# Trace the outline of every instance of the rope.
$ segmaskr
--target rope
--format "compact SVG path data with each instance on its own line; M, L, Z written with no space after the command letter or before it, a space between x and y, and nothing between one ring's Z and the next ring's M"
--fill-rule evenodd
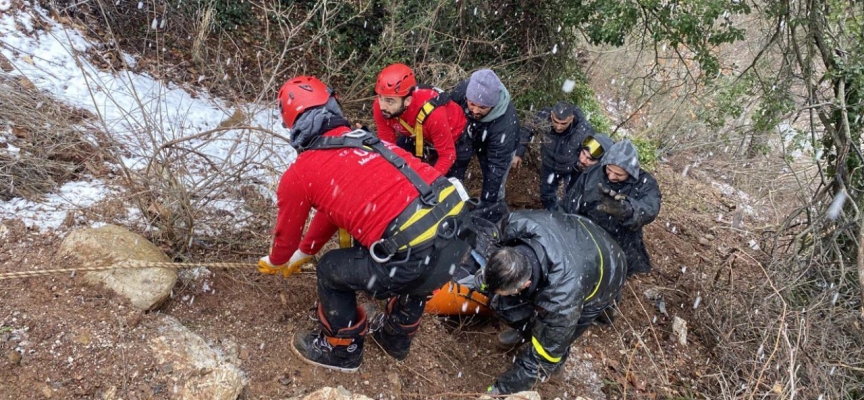
M159 262L135 260L126 260L124 261L119 261L113 264L102 266L58 269L27 271L0 273L0 281L10 279L15 279L65 273L80 272L101 271L119 269L167 268L176 269L194 268L198 267L215 268L251 268L256 267L256 264L248 263L228 263L224 262L206 263L189 263Z

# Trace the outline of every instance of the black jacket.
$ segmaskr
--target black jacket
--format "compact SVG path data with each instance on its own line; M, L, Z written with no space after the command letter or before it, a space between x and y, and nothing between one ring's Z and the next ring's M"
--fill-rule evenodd
M488 176L484 175L483 192L480 198L483 202L494 203L498 201L499 190L503 182L504 174L509 170L513 155L519 140L519 119L508 91L502 86L502 94L498 104L481 120L475 120L468 115L467 108L466 90L468 85L468 80L464 80L455 86L450 93L451 99L460 105L465 112L468 120L464 131L472 141L474 150L480 162L486 164L490 172Z
M620 247L605 231L586 218L579 216L538 210L512 212L504 222L502 243L509 246L524 243L531 247L539 261L539 269L532 274L532 286L516 295L539 310L531 328L532 343L517 358L513 366L498 378L495 385L503 393L511 393L529 389L536 382L540 369L548 370L564 360L577 334L577 327L580 317L597 315L615 301L626 279L625 257Z
M515 156L523 157L529 144L533 141L536 135L540 133L541 158L544 166L559 174L568 174L574 171L579 159L582 143L588 136L594 136L595 132L579 107L575 106L574 120L568 129L559 135L551 126L551 108L545 108L536 113L529 123L522 127L520 133L520 142Z
M577 180L569 190L562 205L564 212L586 216L610 233L620 245L627 257L628 275L639 272L649 272L652 266L643 241L643 226L653 221L659 213L661 204L661 193L658 183L651 174L638 167L638 156L628 140L617 143L603 158L600 163L586 170ZM598 183L628 196L623 200L633 214L626 218L617 218L596 209L602 202L602 194L598 188ZM621 166L631 175L625 182L613 183L609 181L605 172L605 166L610 164Z

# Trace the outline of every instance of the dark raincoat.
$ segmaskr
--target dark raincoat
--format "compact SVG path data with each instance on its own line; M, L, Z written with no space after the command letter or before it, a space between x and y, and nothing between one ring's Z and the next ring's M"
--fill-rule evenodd
M466 140L470 140L474 152L477 156L483 173L482 193L480 198L482 205L492 205L503 199L499 199L508 172L519 140L519 120L508 91L502 86L502 93L498 104L494 106L486 116L479 120L469 117L465 128ZM469 80L464 80L455 86L450 93L451 99L460 105L467 114L467 103L466 92ZM464 168L461 174L452 175L460 179L464 179ZM467 169L467 161L463 166Z
M535 135L543 134L539 136L541 151L542 165L557 174L570 174L576 168L581 150L582 142L589 136L594 136L594 130L578 106L574 106L574 119L571 125L563 132L559 134L551 126L551 107L545 108L536 113L530 122L523 126L520 133L520 142L515 156L524 157L528 144L535 140Z
M627 256L628 276L637 273L646 273L651 271L651 263L643 241L643 227L654 220L659 213L661 204L661 192L658 184L652 175L639 167L638 154L635 147L630 141L626 139L612 146L603 157L600 163L586 170L571 187L562 205L564 212L586 216L602 227L615 238ZM598 190L598 184L628 196L623 201L629 211L627 216L619 219L596 209L605 195ZM617 183L610 182L605 171L606 165L615 165L624 169L630 175L627 180Z
M606 232L584 217L547 211L532 210L512 212L504 221L502 243L508 246L528 245L533 253L534 268L531 286L514 296L494 296L491 307L507 322L515 322L509 312L519 310L534 313L528 318L531 344L522 350L511 367L499 377L494 384L499 393L513 393L530 389L538 379L544 379L564 365L571 345L584 330L603 310L612 305L618 296L626 278L625 256L619 246Z

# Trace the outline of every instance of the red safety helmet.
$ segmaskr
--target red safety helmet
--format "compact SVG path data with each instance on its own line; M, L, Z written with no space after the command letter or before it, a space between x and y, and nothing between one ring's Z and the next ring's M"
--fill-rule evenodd
M283 122L283 126L288 129L292 128L298 117L308 109L325 105L333 94L333 91L325 84L317 78L309 76L299 76L285 81L278 94L278 100Z
M409 95L417 84L414 74L410 67L404 64L398 63L385 67L378 75L375 91L378 95L387 96L393 96L404 97Z

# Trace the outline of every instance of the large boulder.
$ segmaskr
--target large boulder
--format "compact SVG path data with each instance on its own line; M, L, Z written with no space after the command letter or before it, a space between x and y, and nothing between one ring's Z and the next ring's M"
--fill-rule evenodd
M148 323L148 327L155 329L156 335L149 341L150 347L156 359L166 370L170 371L170 379L174 381L173 394L172 398L188 400L234 400L239 396L247 382L245 375L237 366L238 361L232 356L224 355L232 352L220 351L210 347L200 336L191 332L173 317L161 315L160 318Z
M141 236L116 225L107 225L103 227L83 229L71 232L60 245L60 255L72 260L76 260L79 264L63 267L94 267L110 265L120 260L134 260L160 262L171 261L160 249ZM103 285L129 300L134 307L145 311L157 308L169 297L177 278L177 270L160 268L143 268L141 269L120 269L88 272L83 276L86 282L96 285Z

